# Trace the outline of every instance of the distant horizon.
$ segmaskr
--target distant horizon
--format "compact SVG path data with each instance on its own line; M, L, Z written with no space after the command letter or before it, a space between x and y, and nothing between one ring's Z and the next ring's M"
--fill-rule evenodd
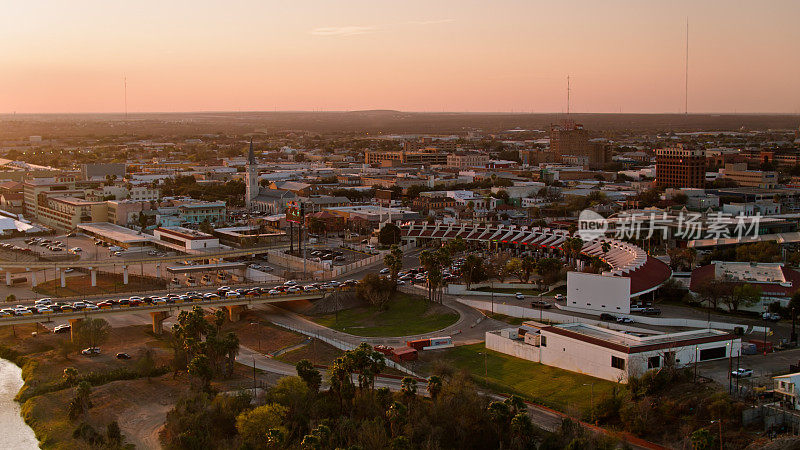
M679 112L572 112L538 112L516 111L468 111L446 110L442 111L428 110L367 109L343 110L322 110L318 109L308 110L299 109L295 110L213 110L161 111L127 112L127 116L166 114L236 114L286 113L378 113L382 112L391 113L422 114L474 114L497 115L552 115L575 116L598 115L661 115L684 116L705 116L710 115L743 116L751 115L766 116L800 116L800 112L691 112L687 113ZM10 116L65 115L113 115L126 116L124 111L89 111L85 112L0 112L0 117Z
M675 114L686 112L687 25L688 21L688 112L698 114L800 114L800 26L800 1L774 0L767 2L731 2L724 0L655 2L574 0L570 2L498 0L489 3L475 0L408 1L396 3L357 0L292 2L244 0L223 3L215 0L114 2L95 0L34 0L7 4L0 19L0 53L4 56L0 77L0 110L10 114L73 114L250 111L352 111L381 109L385 104L406 112L524 113ZM570 80L570 100L567 106L567 76Z

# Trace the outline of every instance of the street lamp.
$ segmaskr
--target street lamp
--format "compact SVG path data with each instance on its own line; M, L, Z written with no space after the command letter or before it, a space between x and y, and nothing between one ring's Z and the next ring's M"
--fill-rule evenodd
M593 389L594 383L584 383L583 386L585 386L589 385L591 389L590 394L590 409L591 407L590 414L590 420L593 424L594 422L594 417L593 396Z

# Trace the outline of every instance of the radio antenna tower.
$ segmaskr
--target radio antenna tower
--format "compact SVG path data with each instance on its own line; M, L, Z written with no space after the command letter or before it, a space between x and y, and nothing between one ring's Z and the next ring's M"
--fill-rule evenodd
M127 93L127 78L128 77L124 76L124 117L127 122L128 116Z
M688 16L686 19L686 37L685 60L685 100L684 111L685 115L688 115L688 77L689 55L689 27Z
M569 117L570 113L570 77L568 74L567 79L567 117Z

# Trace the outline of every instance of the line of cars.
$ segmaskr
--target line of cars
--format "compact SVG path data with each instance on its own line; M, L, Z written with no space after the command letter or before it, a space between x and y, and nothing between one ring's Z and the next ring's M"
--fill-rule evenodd
M181 294L171 294L164 296L134 296L127 298L106 300L98 302L87 301L65 302L56 302L50 298L37 299L33 306L18 305L0 310L0 317L43 315L57 313L66 313L78 311L90 311L103 309L136 307L150 305L160 305L252 297L285 295L333 291L353 287L358 283L352 279L343 282L333 281L322 283L313 283L306 285L300 285L292 279L281 285L270 287L258 287L233 289L226 286L220 287L214 292L201 293L192 291Z

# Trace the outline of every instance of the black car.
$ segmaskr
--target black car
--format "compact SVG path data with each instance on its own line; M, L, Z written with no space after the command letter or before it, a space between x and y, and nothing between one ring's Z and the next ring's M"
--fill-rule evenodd
M532 301L531 303L531 307L536 308L540 308L544 309L551 308L552 306L553 305L543 300L538 300L536 301Z
M117 359L126 360L132 359L131 358L131 356L127 353L117 353L116 356Z
M661 315L661 310L658 308L647 307L649 308L642 309L641 314L646 315L654 315L656 316Z
M602 320L611 321L615 321L617 320L616 316L607 313L603 313L600 315L600 319Z

